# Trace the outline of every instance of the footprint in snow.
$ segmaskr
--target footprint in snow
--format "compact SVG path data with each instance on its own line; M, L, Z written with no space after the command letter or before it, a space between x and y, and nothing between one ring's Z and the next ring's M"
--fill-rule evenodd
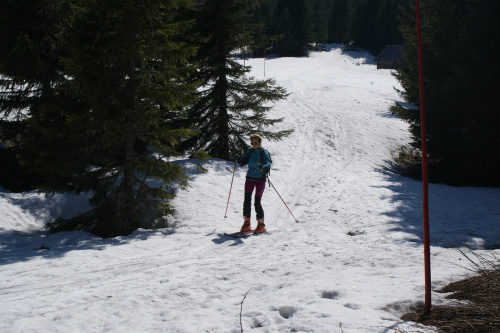
M288 319L290 318L298 311L297 308L296 308L292 306L283 306L278 309L280 316L286 319Z

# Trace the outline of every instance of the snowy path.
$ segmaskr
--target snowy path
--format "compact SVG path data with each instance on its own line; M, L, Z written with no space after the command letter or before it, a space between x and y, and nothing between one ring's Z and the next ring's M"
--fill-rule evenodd
M388 107L398 97L393 88L397 83L388 71L377 71L374 65L366 64L362 53L343 54L337 47L329 52L315 53L307 59L274 59L266 61L266 76L274 78L291 93L288 99L277 104L271 116L285 118L279 129L294 128L294 133L282 142L264 142L274 161L271 180L299 221L295 222L273 189L267 187L263 199L267 228L278 232L244 239L232 239L221 235L240 228L245 168L237 168L227 219L224 215L234 163L211 159L204 165L210 172L206 174L192 173L191 190L179 193L175 201L178 213L174 220L176 228L153 231L138 231L129 237L101 240L84 233L64 233L56 235L22 234L58 214L76 212L75 199L59 197L52 201L33 194L17 195L6 192L0 193L1 224L0 235L0 332L240 332L240 303L247 292L242 311L243 329L247 332L393 332L397 328L417 332L432 331L413 327L398 318L410 307L423 301L423 253L421 235L421 183L393 174L387 169L391 151L408 142L406 126L388 113ZM498 189L465 189L431 185L431 216L433 236L433 287L437 288L468 274L468 266L446 242L478 248L499 244L500 193ZM263 59L247 60L257 78L263 77ZM195 170L195 161L181 161L188 170ZM45 251L33 251L43 242L52 248ZM52 207L42 215L39 211L48 204ZM440 295L433 295L436 303L442 302Z

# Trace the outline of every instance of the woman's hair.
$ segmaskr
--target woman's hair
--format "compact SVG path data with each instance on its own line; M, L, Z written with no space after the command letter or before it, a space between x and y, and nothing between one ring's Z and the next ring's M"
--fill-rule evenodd
M256 139L260 142L262 142L262 137L258 134L253 134L250 136L250 140Z

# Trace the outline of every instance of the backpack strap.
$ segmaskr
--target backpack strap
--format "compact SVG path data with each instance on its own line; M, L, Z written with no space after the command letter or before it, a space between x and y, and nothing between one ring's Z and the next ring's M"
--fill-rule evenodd
M261 164L264 165L265 163L264 157L263 155L265 150L268 154L269 158L271 162L272 165L272 160L271 155L268 150L267 150L263 148L262 149L260 153Z
M272 164L272 160L271 155L268 150L267 150L263 148L262 149L260 153L261 166L262 165L266 164L265 163L264 156L264 151L266 151ZM270 175L270 171L269 169L269 173Z

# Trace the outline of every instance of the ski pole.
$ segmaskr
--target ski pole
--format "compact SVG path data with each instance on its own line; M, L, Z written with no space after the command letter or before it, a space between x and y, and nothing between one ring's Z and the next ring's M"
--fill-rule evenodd
M236 162L235 160L233 171L231 185L230 187L228 199L226 208L225 217L226 219L227 217L227 213L230 197L233 184L234 177L235 173L236 166Z
M286 204L285 201L284 201L279 193L271 182L268 176L266 176L267 179L270 186L272 186L288 210L296 222L297 224L298 222L298 221L293 214L289 208Z

